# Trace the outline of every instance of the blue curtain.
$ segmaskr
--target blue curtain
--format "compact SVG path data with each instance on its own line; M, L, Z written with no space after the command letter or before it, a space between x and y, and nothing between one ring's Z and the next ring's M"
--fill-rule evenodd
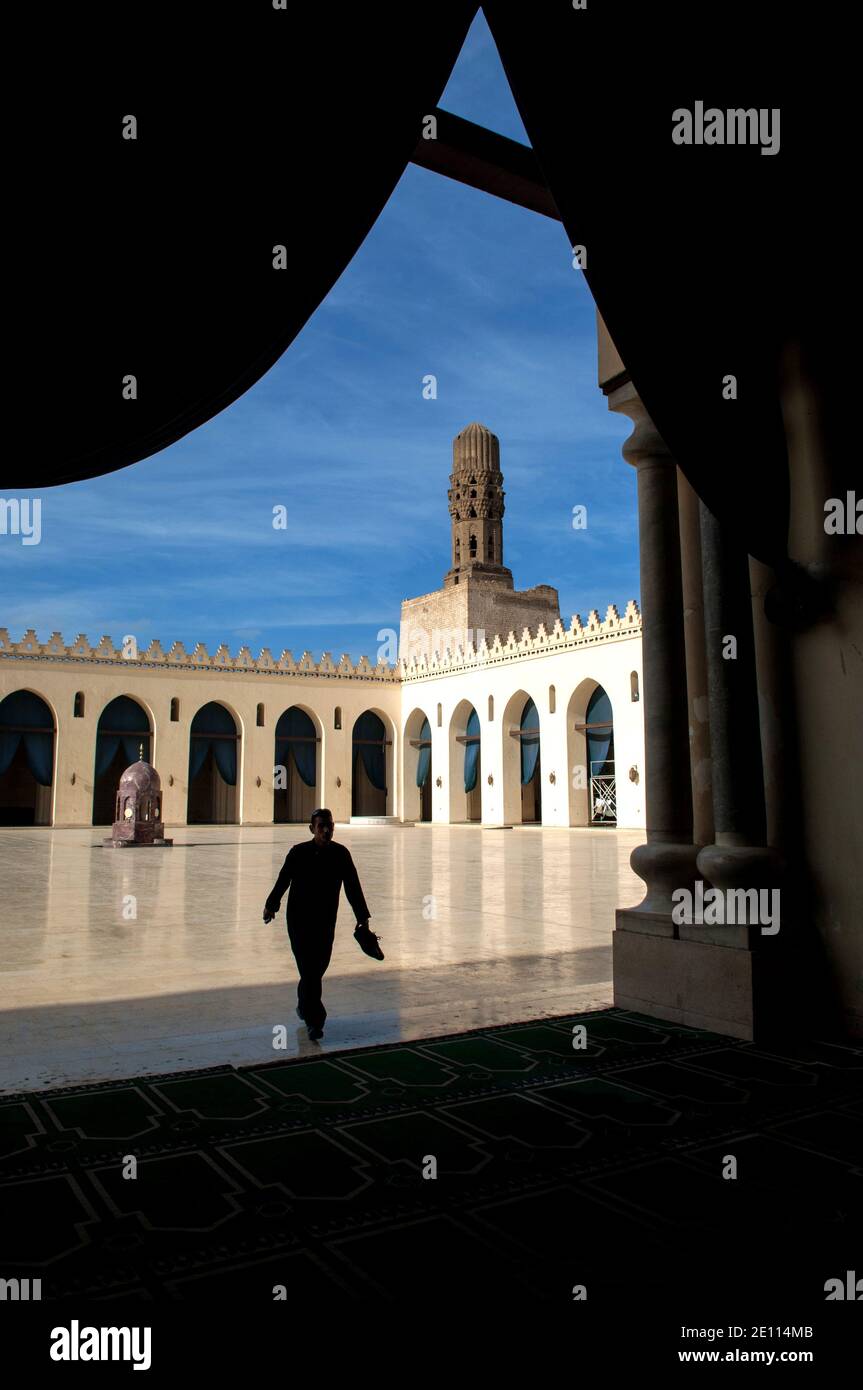
M0 776L8 770L23 739L29 770L41 786L51 786L53 771L53 717L49 708L40 697L29 691L15 691L0 702ZM16 731L15 726L27 728L27 732Z
M190 740L189 779L190 785L200 771L210 747L210 741L203 738Z
M149 760L150 736L141 732L149 727L149 717L140 705L129 697L123 696L114 699L104 709L98 723L95 774L97 779L107 771L121 745L128 765L138 761L142 744L144 760Z
M606 771L606 765L614 759L613 738L613 729L611 726L606 729L586 730L587 746L588 776L601 775ZM598 686L591 697L587 707L585 722L588 726L592 723L607 723L611 725L612 717L612 709L610 699L602 687Z
M237 746L235 740L221 739L214 739L212 744L217 767L223 779L227 784L232 786L236 785L237 765Z
M189 782L193 781L203 765L208 751L212 746L217 767L227 785L235 785L237 773L237 738L207 737L216 734L237 735L236 725L229 711L216 702L211 702L199 710L192 721L190 736Z
M11 732L0 727L0 775L4 774L10 766L17 751L21 738L21 734Z
M480 747L480 742L465 745L464 785L466 794L471 792L476 786ZM478 736L480 732L479 716L474 708L469 716L466 729L467 736Z
M96 779L100 778L109 768L120 746L121 741L119 737L99 735L97 739L95 770Z
M356 721L353 732L354 746L354 766L358 755L362 758L363 766L372 785L382 791L386 790L385 730L382 720L373 711L365 711ZM358 741L374 739L374 743Z
M431 731L428 719L424 719L420 732L420 741L429 740L428 747L420 747L416 775L416 786L423 787L428 778L431 765Z
M535 734L536 737L526 739L522 736L521 743L521 784L527 784L533 777L540 751L539 726L539 718L538 711L532 699L528 699L523 711L520 725L522 734Z
M288 756L292 753L299 776L307 786L314 786L316 782L316 740L315 727L309 715L298 707L292 706L281 714L276 727L275 764L288 767Z

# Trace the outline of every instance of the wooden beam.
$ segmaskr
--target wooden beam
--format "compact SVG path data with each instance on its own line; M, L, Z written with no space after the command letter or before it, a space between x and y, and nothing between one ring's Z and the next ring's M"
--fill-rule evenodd
M420 139L411 160L417 165L559 221L560 215L545 183L536 156L531 148L436 107L434 114L437 121L437 139Z

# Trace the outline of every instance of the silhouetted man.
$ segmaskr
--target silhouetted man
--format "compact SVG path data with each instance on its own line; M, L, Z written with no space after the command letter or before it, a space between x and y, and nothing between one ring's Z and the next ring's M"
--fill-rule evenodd
M286 889L290 886L287 908L288 934L300 974L297 1013L306 1023L310 1039L317 1040L323 1036L323 1026L327 1016L322 1000L322 979L331 959L341 885L358 919L354 934L363 952L380 960L384 959L377 937L368 926L370 916L351 855L345 846L333 842L334 823L330 810L323 808L313 812L309 827L313 840L294 845L289 852L272 891L266 901L263 916L264 923L274 920Z

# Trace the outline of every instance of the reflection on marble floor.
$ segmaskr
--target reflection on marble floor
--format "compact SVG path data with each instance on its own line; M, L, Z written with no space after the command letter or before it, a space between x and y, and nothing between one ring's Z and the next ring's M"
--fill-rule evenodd
M611 939L615 908L637 903L644 887L628 866L630 851L644 839L642 831L547 829L481 830L477 827L336 827L354 857L386 958L382 963L362 955L352 936L353 916L342 895L333 959L323 987L329 1016L323 1043L311 1043L294 1013L296 974L282 911L277 921L265 927L261 909L290 845L309 836L304 826L243 828L226 826L175 828L173 849L112 850L101 847L102 830L0 829L3 914L0 929L0 1093L224 1064L244 1064L571 1013L611 1003ZM280 1024L288 1030L285 1050L274 1051L273 1030Z

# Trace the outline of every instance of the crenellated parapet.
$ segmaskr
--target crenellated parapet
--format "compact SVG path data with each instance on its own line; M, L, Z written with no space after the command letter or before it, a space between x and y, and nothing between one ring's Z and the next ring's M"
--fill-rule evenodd
M65 644L61 633L55 631L48 642L40 644L35 630L29 629L19 642L12 642L7 629L0 627L0 660L31 660L58 663L128 664L140 668L174 669L205 671L209 674L219 671L319 679L358 680L397 683L400 678L397 667L381 662L373 666L365 655L355 665L346 653L335 663L330 652L324 652L318 663L307 650L297 662L288 649L276 660L269 648L264 648L256 659L247 645L241 646L235 657L224 643L211 656L203 643L198 643L190 654L179 640L166 652L156 638L145 649L136 650L133 655L125 644L117 647L107 634L94 647L83 633L70 645Z
M83 633L69 646L56 630L48 642L40 642L34 629L27 630L19 642L13 642L6 628L0 628L0 661L35 661L55 664L86 663L105 665L129 664L139 668L263 675L278 677L396 683L420 680L464 669L491 665L641 636L642 620L637 603L630 599L622 618L615 604L609 605L604 620L592 609L585 624L577 613L566 629L558 619L548 631L542 622L533 630L525 626L519 639L511 630L504 639L499 633L490 640L483 639L477 649L471 640L434 656L415 655L391 665L381 662L373 666L365 654L354 664L346 653L335 663L330 652L324 652L317 663L307 650L297 662L288 649L277 659L267 647L255 658L246 644L233 657L225 644L221 644L212 656L201 642L189 653L178 640L166 652L156 638L144 649L131 651L127 644L117 647L107 634L94 647Z
M622 618L615 604L608 605L605 620L600 618L597 610L591 610L585 624L577 613L573 616L567 629L558 618L549 631L541 622L533 631L525 626L519 639L511 630L504 641L499 633L490 641L483 639L477 648L471 640L440 655L436 652L429 658L422 654L399 660L403 681L415 681L460 670L499 664L517 659L524 659L642 636L642 618L636 600L629 600Z

